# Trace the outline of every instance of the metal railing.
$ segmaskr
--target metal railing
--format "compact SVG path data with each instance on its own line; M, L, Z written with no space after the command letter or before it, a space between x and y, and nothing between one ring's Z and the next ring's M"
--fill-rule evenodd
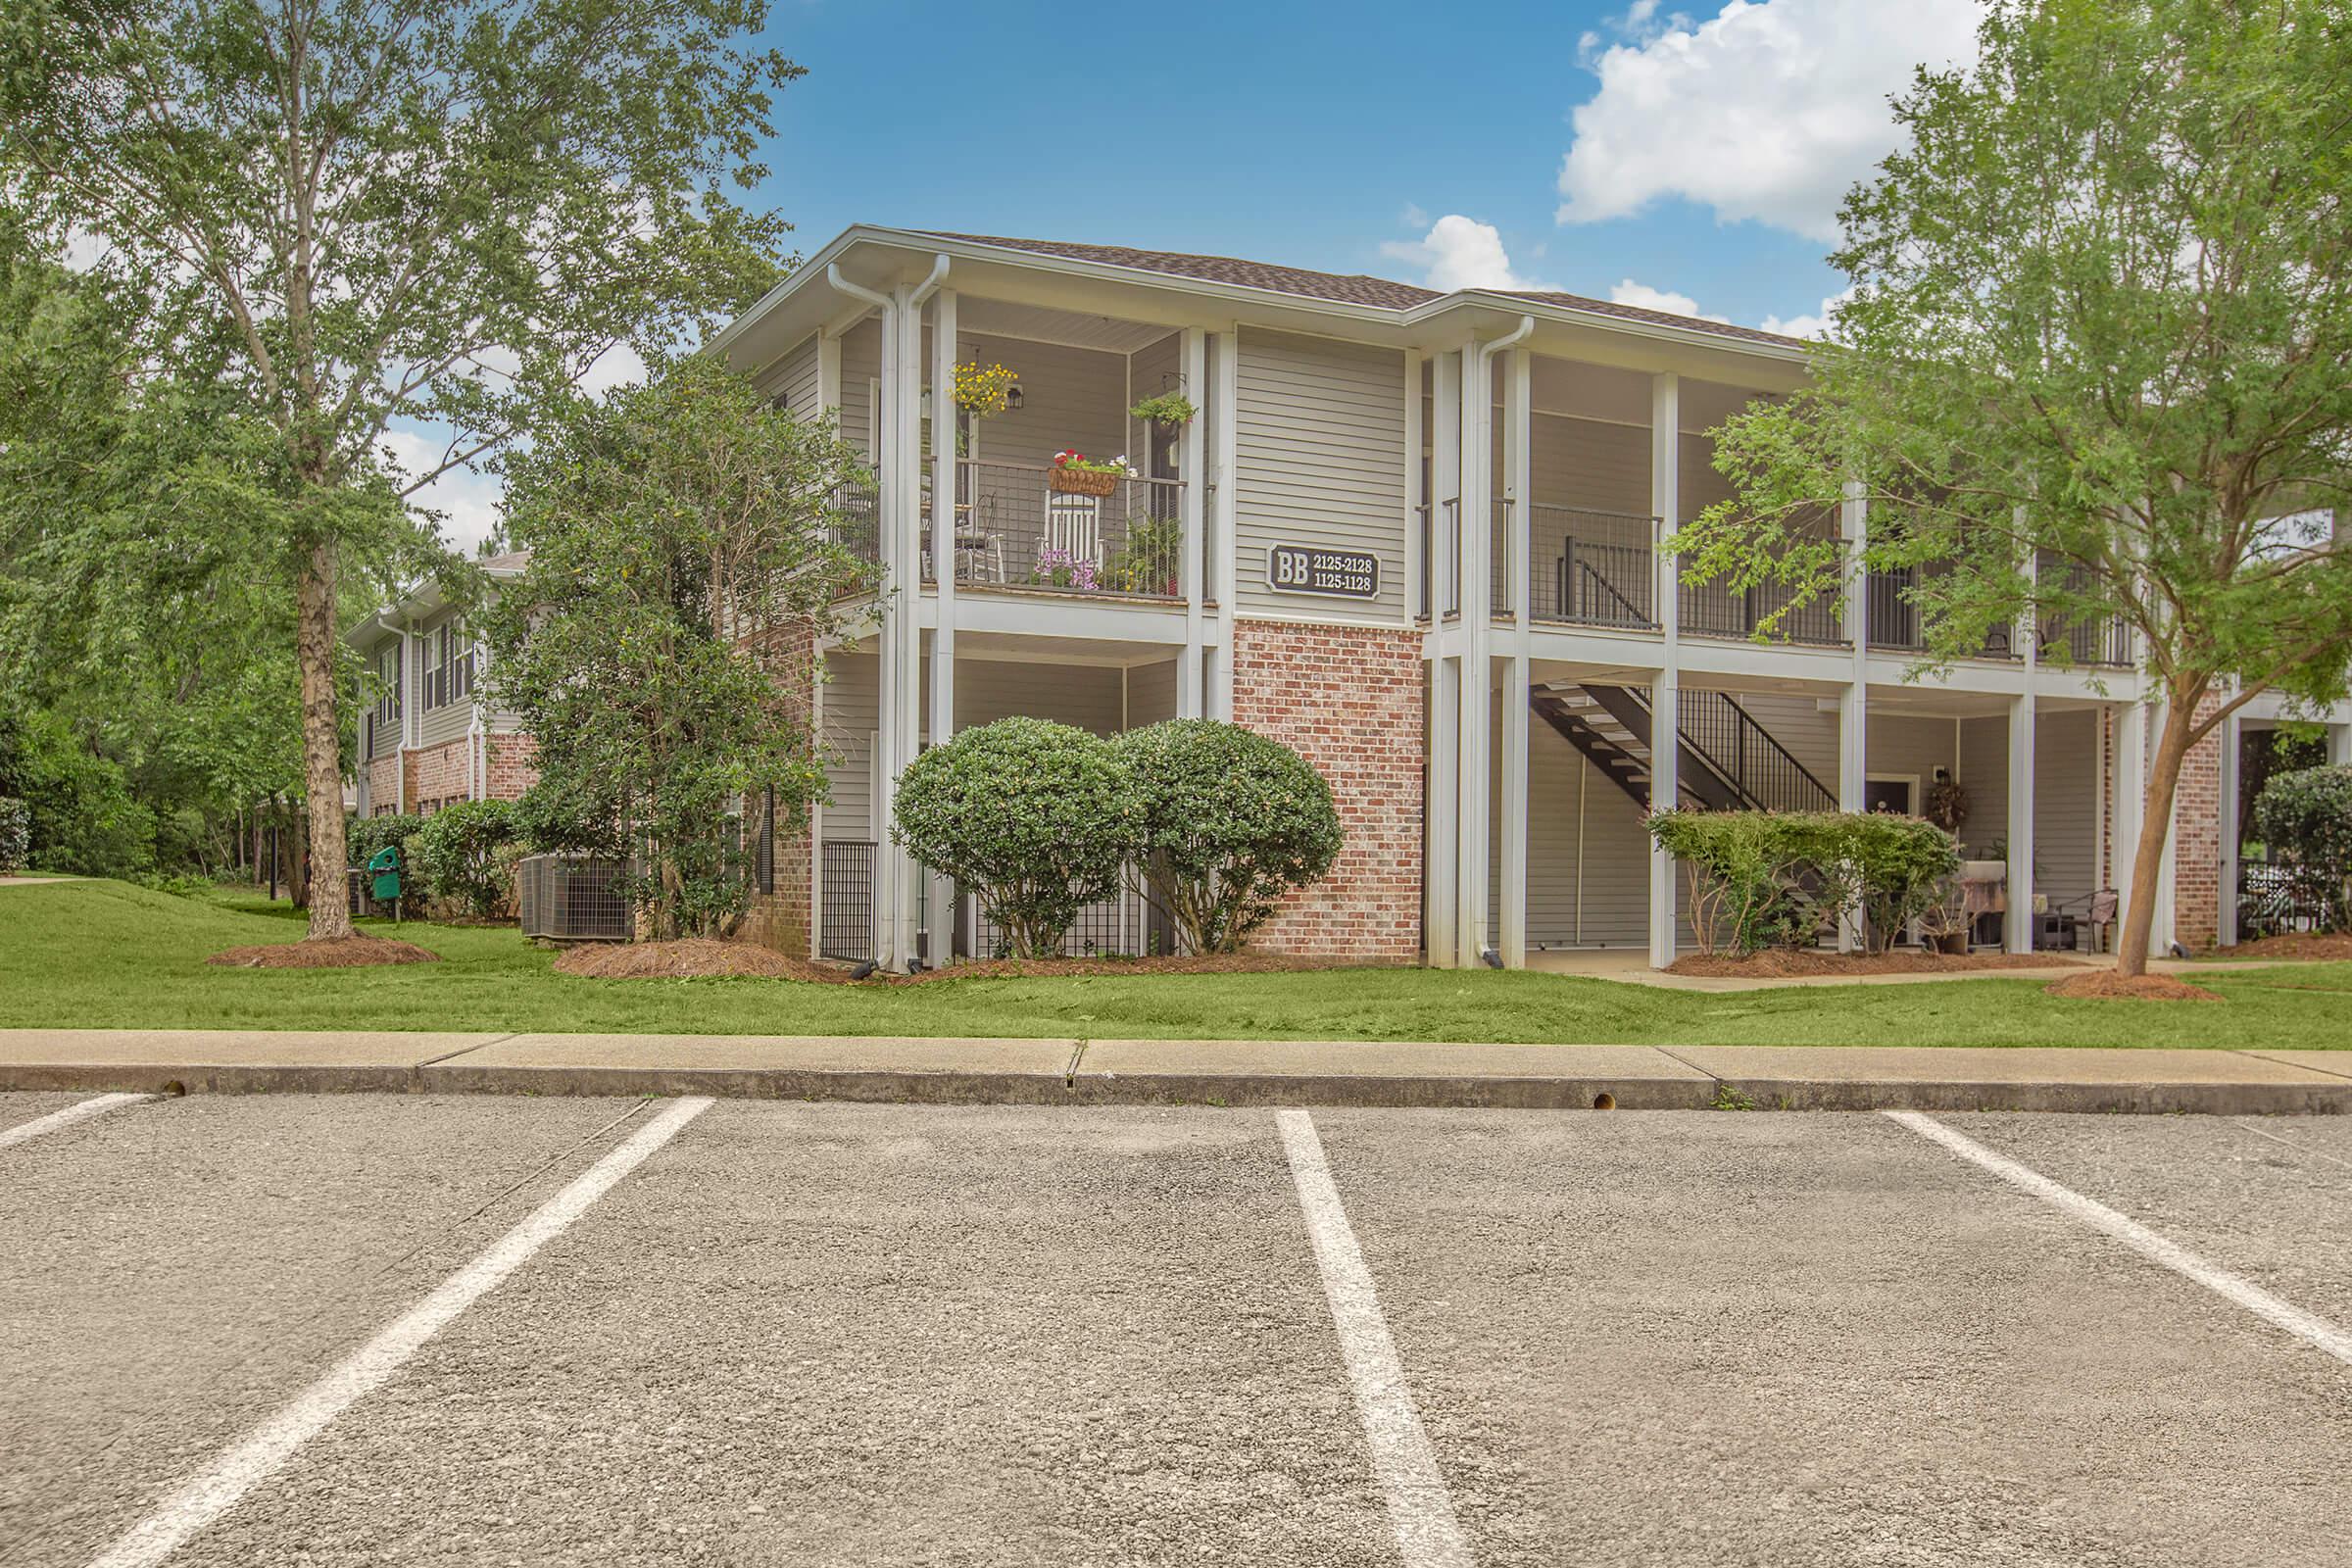
M853 962L870 961L874 955L874 876L877 846L874 841L824 840L820 848L818 956Z
M2341 882L2308 874L2301 867L2249 858L2238 862L2235 893L2237 937L2241 943L2268 936L2333 931L2346 927L2347 911L2340 907Z
M1143 904L1122 891L1109 899L1083 906L1063 939L1059 950L1064 956L1133 956L1144 950L1146 913ZM966 956L981 961L1009 956L1009 942L1002 927L988 917L976 899L958 888L957 913L969 920L958 933L958 946Z
M1772 626L1773 639L1813 646L1844 646L1846 642L1835 601L1819 597L1790 609L1794 596L1788 587L1764 583L1744 590L1731 590L1719 581L1697 584L1680 580L1680 561L1678 557L1679 629L1686 636L1749 639L1777 613L1787 611Z
M952 551L956 582L1099 595L1183 598L1182 480L1108 476L1108 494L1087 495L1056 490L1048 466L958 461ZM922 569L924 582L937 581L937 509L926 496Z
M1682 740L1741 795L1752 808L1788 811L1825 811L1837 808L1837 796L1727 693L1687 689L1678 698L1678 729Z
M1871 571L1867 580L1865 612L1868 641L1871 648L1901 652L1926 652L1928 645L1926 612L1918 597L1920 586L1947 573L1950 568L1932 565L1909 565ZM2018 641L2009 626L1999 625L1987 629L1983 646L1974 657L2006 661L2020 657Z
M881 558L881 509L878 482L869 479L848 481L836 487L828 502L833 515L827 529L832 542L871 569L863 578L852 585L850 592L869 592L878 580Z
M2076 665L2128 668L2134 663L2131 626L2122 614L2070 615L2053 612L2037 617L2037 656L2047 661L2057 657ZM2055 576L2063 593L2104 598L2093 594L2095 579L2089 568L2074 564L2062 564L2044 555L2038 564L2038 574L2043 581Z
M1566 507L1538 505L1531 508L1531 618L1624 628L1653 628L1657 625L1655 517Z

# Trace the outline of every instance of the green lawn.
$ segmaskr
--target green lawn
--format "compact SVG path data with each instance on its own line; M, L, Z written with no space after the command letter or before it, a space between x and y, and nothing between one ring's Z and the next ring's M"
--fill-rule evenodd
M1989 979L1930 985L1800 988L1728 995L1674 993L1610 981L1516 973L1364 969L1308 973L968 980L906 987L814 985L773 980L591 981L553 974L550 956L509 930L409 924L401 934L443 955L444 963L349 970L280 971L209 968L202 959L222 948L297 937L292 911L251 899L187 900L107 881L0 888L0 1026L339 1028L651 1032L1219 1038L1233 1037L1689 1044L1833 1044L2352 1047L2352 964L2220 969L2197 977L2229 998L2225 1006L2053 1001L2033 981Z

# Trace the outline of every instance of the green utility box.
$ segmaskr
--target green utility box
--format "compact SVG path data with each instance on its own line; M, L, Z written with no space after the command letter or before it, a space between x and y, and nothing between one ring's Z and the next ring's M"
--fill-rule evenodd
M370 895L373 900L392 903L396 910L401 893L401 857L399 847L388 845L371 857L367 865L370 878Z

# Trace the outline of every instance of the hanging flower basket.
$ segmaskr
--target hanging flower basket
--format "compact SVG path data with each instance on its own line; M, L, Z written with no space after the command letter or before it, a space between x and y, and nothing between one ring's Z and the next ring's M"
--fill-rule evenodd
M1108 461L1091 459L1073 450L1065 450L1055 455L1048 470L1050 488L1056 493L1105 498L1114 495L1121 479L1135 476L1124 456Z
M1112 472L1055 466L1048 471L1050 488L1056 493L1107 498L1115 493L1121 476Z

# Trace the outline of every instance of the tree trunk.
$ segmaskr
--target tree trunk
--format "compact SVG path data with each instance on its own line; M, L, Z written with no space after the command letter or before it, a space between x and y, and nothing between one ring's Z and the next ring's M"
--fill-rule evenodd
M2165 719L2144 795L2142 823L2133 855L2132 892L2118 943L2117 973L2129 977L2144 975L2149 960L2158 878L2168 837L2178 785L2204 687L2200 683L2192 690L2173 692L2168 700Z
M346 855L336 694L336 558L331 542L314 544L298 570L296 652L299 672L308 818L307 842L312 867L307 940L320 941L354 936L344 867Z

